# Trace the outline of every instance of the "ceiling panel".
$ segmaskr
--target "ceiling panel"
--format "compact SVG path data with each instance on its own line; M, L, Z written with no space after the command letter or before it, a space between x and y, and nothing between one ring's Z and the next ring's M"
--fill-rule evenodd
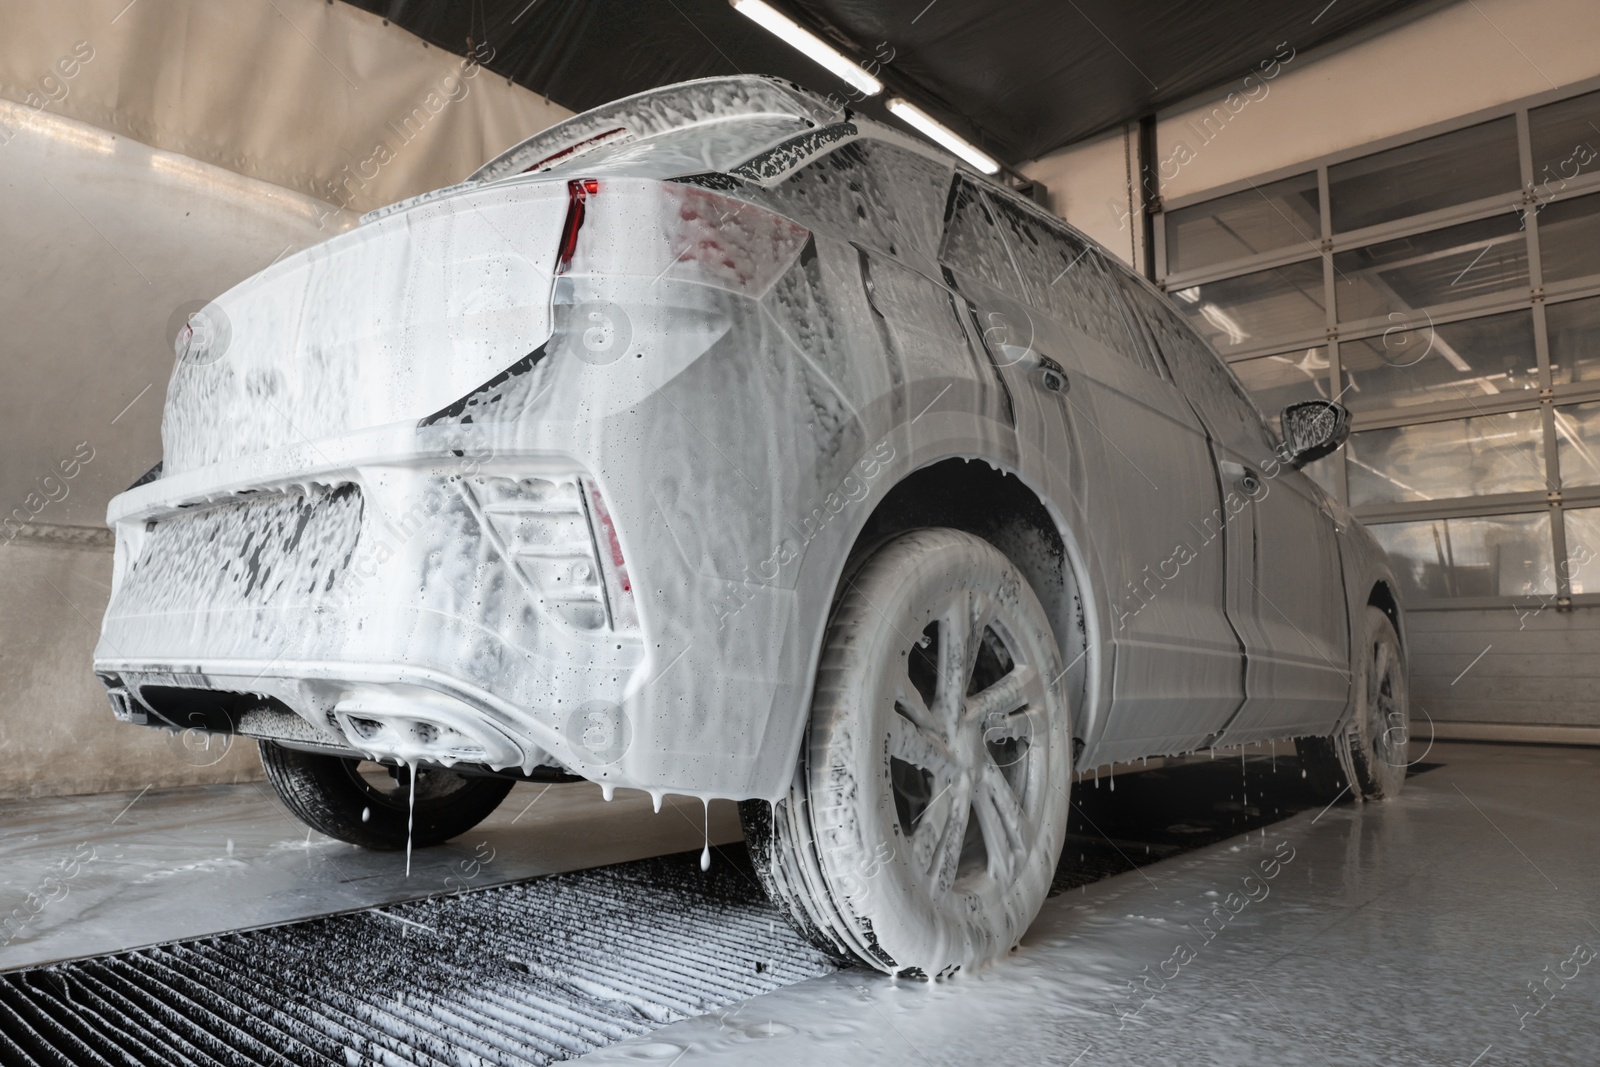
M861 60L892 54L880 77L1007 163L1016 164L1245 76L1276 55L1299 54L1444 5L1442 0L1144 0L932 0L772 0L773 4ZM349 0L433 43L464 55L473 44L486 43L495 50L488 68L577 111L639 91L693 78L735 73L764 73L795 80L823 94L844 91L843 83L717 0ZM882 117L879 103L869 100L861 110Z

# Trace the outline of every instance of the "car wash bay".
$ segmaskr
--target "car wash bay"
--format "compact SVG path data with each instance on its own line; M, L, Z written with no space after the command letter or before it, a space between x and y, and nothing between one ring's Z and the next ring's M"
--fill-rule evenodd
M791 932L754 882L733 807L621 792L608 804L591 784L521 784L477 832L411 855L365 852L304 831L269 793L252 743L116 724L89 664L114 565L105 504L162 458L161 405L184 317L239 280L354 225L359 213L457 181L508 145L594 104L689 77L762 70L844 98L849 86L719 0L639 11L624 3L512 4L249 3L224 17L202 4L16 4L0 55L0 173L5 189L0 488L0 916L0 1061L23 1063L548 1062L552 1060L966 1063L985 1055L1054 1063L1590 1063L1600 856L1595 844L1600 520L1600 71L1591 6L1563 0L1281 5L1268 15L1241 3L1147 20L1115 5L778 3L853 57L875 56L889 92L851 105L892 124L883 97L906 97L1001 161L1010 183L1158 283L1269 416L1298 399L1337 399L1354 413L1351 443L1310 473L1376 535L1395 563L1408 623L1415 763L1402 796L1382 804L1316 803L1286 745L1219 750L1160 765L1084 769L1053 894L1019 949L1001 964L931 984L838 967Z

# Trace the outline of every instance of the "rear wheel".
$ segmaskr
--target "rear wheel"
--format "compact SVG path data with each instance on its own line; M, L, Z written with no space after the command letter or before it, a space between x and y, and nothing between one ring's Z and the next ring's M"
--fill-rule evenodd
M1408 765L1409 737L1409 698L1403 653L1394 623L1380 608L1367 606L1364 616L1364 641L1358 646L1353 683L1356 706L1347 726L1336 736L1297 739L1297 749L1308 780L1318 792L1332 799L1353 782L1356 795L1369 800L1395 796L1403 785Z
M937 975L996 957L1017 944L1045 900L1064 841L1070 779L1070 724L1059 653L1048 618L1025 579L996 548L970 535L945 528L905 533L875 554L843 592L824 640L808 734L792 789L779 803L747 802L743 807L747 840L766 889L809 939L834 955L891 973Z
M287 808L307 826L336 839L373 849L388 850L406 847L408 837L415 848L437 844L466 832L489 816L516 784L508 779L466 776L443 768L392 767L358 759L300 751L263 740L260 745L262 763L268 779ZM414 806L410 793L415 783Z

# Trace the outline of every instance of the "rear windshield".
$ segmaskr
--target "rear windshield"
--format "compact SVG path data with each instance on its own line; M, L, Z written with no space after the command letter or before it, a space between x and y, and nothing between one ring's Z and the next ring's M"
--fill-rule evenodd
M635 137L621 126L560 150L516 173L502 176L502 180L524 174L571 175L601 173L608 175L665 178L708 172L726 172L811 126L801 119L784 116L759 116L714 120L665 131L648 137Z

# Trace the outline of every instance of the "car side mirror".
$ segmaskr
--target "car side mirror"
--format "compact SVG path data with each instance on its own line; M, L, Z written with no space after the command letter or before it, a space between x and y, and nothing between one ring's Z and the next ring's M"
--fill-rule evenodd
M1297 471L1310 463L1330 455L1343 445L1349 437L1351 416L1347 408L1336 402L1318 399L1291 404L1281 412L1281 421L1285 459Z

